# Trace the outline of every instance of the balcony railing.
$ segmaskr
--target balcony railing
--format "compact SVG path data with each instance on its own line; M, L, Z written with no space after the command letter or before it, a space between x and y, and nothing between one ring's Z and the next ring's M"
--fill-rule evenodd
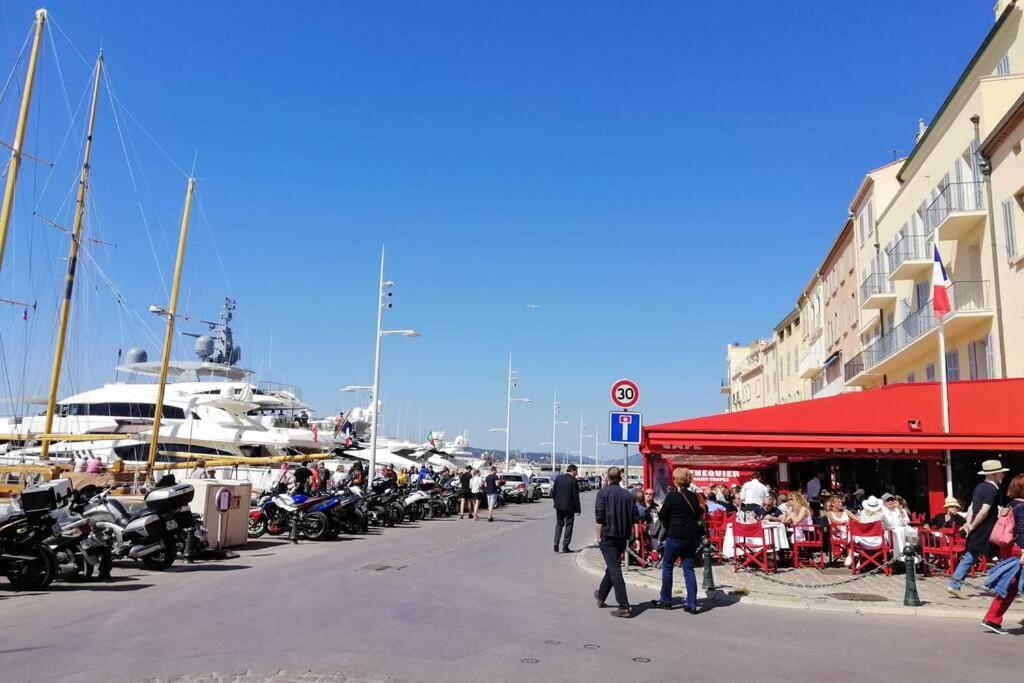
M920 261L932 259L932 255L929 251L928 236L921 234L912 234L903 236L887 250L890 273L895 273L905 261Z
M844 375L847 381L864 371L871 368L892 357L931 330L938 326L940 319L934 315L933 303L930 299L926 304L906 317L899 325L867 347L844 365ZM990 310L988 281L960 281L954 283L948 289L951 310L951 314L961 312Z
M894 294L893 284L885 273L872 272L866 278L861 285L861 301L867 301L871 296L881 294Z
M945 187L928 208L930 224L933 228L937 227L952 214L957 213L979 211L984 209L982 186L979 181L951 183Z

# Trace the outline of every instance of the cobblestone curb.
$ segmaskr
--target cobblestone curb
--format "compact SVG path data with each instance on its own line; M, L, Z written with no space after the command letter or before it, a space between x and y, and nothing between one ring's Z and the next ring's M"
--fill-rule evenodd
M979 608L977 604L965 602L963 607L952 607L934 604L926 604L920 607L904 607L901 603L891 602L887 604L865 603L852 603L821 595L814 595L785 597L761 593L755 588L745 586L738 591L717 590L713 599L725 602L736 602L742 605L755 605L795 609L858 614L871 614L970 619L979 622L987 606ZM575 557L577 567L585 573L595 577L603 577L604 569L603 559L595 547L591 546L581 550ZM623 572L627 585L649 590L651 598L635 599L636 604L657 598L660 587L660 580L636 571ZM1024 611L1015 604L1006 614L1006 621L1015 622L1024 617ZM679 593L680 589L677 584L674 592ZM702 578L698 569L698 582Z

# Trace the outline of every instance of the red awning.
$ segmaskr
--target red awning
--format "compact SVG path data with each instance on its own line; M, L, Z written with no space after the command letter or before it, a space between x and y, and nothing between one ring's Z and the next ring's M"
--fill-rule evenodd
M952 450L1024 450L1024 379L949 382L950 434L943 433L939 383L898 384L831 397L653 425L644 428L641 449L644 453L719 455L759 454L764 456L913 457L923 451Z

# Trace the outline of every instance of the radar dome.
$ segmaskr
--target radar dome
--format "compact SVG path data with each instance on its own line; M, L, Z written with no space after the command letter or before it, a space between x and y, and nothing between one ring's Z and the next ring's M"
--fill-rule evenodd
M148 355L146 351L139 347L130 347L126 353L125 358L126 364L143 363L148 360Z
M209 358L214 352L214 339L210 336L202 335L197 337L196 338L194 349L195 354L203 359Z

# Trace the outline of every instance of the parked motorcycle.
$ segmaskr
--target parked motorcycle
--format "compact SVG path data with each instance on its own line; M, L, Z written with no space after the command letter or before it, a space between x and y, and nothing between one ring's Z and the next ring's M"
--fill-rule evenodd
M313 509L325 498L308 498L302 495L294 496L267 491L262 494L256 506L251 510L247 524L247 535L251 538L258 538L264 534L279 535L290 532L294 520L299 534L313 540L322 540L331 533L331 524L325 511Z
M51 533L52 525L49 515L70 492L70 480L53 480L64 484L53 484L46 482L40 487L31 487L24 490L19 498L13 501L8 512L0 518L0 571L16 590L40 590L48 586L55 577L57 561L52 551L44 543Z

